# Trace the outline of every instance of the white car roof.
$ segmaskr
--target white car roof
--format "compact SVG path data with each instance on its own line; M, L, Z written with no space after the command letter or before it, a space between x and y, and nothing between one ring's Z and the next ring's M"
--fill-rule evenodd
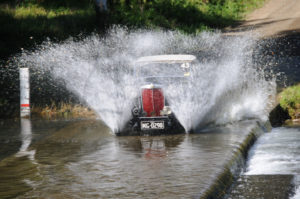
M141 57L135 62L138 63L182 63L191 62L197 59L196 58L194 55L192 55L177 54L175 55L163 55L149 56Z

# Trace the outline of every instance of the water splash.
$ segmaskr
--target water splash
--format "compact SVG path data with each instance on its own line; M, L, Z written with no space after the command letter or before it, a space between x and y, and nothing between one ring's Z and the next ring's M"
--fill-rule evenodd
M222 38L221 35L213 35L210 37L206 37L206 39L215 42L211 47L204 51L212 53L210 55L198 56L201 57L193 72L196 74L193 80L188 85L172 85L170 89L174 96L171 99L172 108L186 129L195 129L209 123L213 123L220 124L250 118L258 118L265 121L268 119L268 114L271 109L275 94L276 86L274 77L267 81L263 70L256 67L252 58L254 45L256 41L249 37ZM185 97L175 97L178 93Z
M139 92L140 84L135 78L133 61L141 56L164 54L195 54L200 61L193 70L194 76L188 84L180 84L176 82L168 85L164 88L171 107L177 117L187 131L191 129L211 122L224 123L251 117L266 119L275 93L275 84L273 79L267 81L263 70L258 70L252 60L254 47L257 42L250 37L224 37L219 33L210 33L206 32L195 35L186 35L178 32L154 30L140 30L130 31L124 28L115 27L111 29L107 36L103 38L95 34L78 41L71 39L62 43L56 43L46 42L33 52L25 52L19 57L18 62L36 69L47 71L55 78L63 81L66 87L89 105L113 131L121 130L130 118L132 103Z

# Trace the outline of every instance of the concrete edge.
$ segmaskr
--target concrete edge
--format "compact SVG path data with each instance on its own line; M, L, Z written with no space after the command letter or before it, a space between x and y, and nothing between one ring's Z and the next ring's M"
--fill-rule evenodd
M263 123L257 120L257 125L252 129L237 149L233 152L232 156L224 166L224 168L217 176L212 182L210 186L202 193L200 195L198 198L203 199L222 199L233 183L237 178L245 164L246 159L249 151L259 136L266 132L270 131L272 127L269 121Z

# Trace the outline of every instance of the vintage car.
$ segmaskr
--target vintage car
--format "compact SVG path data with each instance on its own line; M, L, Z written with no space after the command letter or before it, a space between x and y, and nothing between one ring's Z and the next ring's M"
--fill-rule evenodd
M140 84L140 89L139 94L132 109L132 118L129 123L130 132L135 132L139 134L152 134L179 133L186 132L172 111L168 103L168 99L163 90L171 83L175 81L185 81L191 77L191 67L196 60L195 55L158 55L156 56L148 56L139 58L135 63L135 74L137 79Z

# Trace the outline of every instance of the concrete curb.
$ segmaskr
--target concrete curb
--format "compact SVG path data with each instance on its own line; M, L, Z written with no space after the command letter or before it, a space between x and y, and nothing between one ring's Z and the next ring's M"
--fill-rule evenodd
M212 182L206 190L202 193L196 198L205 199L223 199L226 193L233 183L237 178L245 164L249 149L250 149L260 135L271 130L271 125L269 121L264 123L257 121L257 126L252 129L243 141L239 146L232 154L232 156L224 166L224 168L217 176Z

